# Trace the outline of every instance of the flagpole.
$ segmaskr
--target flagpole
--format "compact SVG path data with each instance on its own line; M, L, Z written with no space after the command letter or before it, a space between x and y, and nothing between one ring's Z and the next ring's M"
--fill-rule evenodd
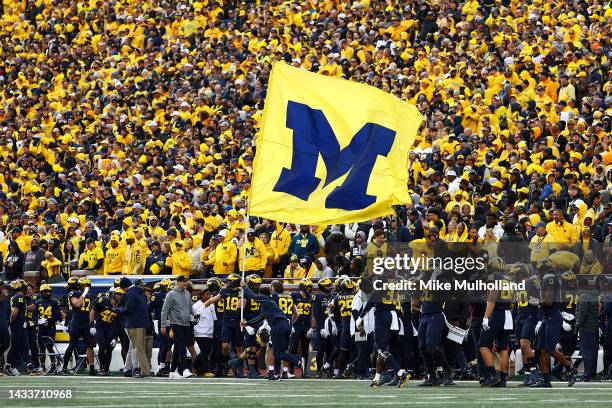
M241 278L243 282L245 280L246 258L246 251L248 238L247 236L249 227L250 229L249 215L250 211L249 202L249 197L246 197L245 201L246 203L245 229L244 234L244 239L242 255L243 255L242 263L241 268ZM242 305L244 301L244 291L241 286L241 297L240 304ZM241 307L240 323L242 322L244 317L244 307ZM241 326L241 332L243 329L241 324Z

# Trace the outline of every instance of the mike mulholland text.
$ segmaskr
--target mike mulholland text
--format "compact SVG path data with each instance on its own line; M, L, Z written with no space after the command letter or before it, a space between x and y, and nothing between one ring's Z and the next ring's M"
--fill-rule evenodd
M424 291L422 290L433 291L458 290L475 291L508 291L506 290L516 291L525 290L525 282L512 282L499 280L490 282L480 280L472 281L457 280L450 282L435 280L421 281L423 280L401 280L393 282L384 282L380 280L374 280L374 290Z

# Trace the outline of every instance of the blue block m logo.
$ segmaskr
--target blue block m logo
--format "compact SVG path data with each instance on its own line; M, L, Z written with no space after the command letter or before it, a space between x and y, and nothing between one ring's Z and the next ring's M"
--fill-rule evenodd
M273 190L286 193L306 201L319 185L321 180L315 176L318 158L320 154L326 167L327 175L323 187L349 172L346 179L326 197L325 207L330 209L357 210L363 209L371 205L376 201L376 197L367 194L367 187L377 156L387 156L394 142L395 131L373 123L366 123L352 138L350 144L341 150L337 139L329 123L321 110L312 109L304 104L288 101L286 126L293 130L293 152L291 169L284 168Z

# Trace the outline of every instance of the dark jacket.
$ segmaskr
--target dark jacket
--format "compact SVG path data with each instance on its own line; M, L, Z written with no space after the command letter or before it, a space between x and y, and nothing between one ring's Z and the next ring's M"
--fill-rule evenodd
M148 313L148 307L146 297L142 288L137 286L130 287L125 295L125 306L118 309L124 319L124 328L147 328L149 324Z
M3 263L4 265L5 279L9 281L19 278L23 278L23 266L24 256L20 249L15 241L10 241L9 246L14 246L15 252L13 253L8 252L6 258Z
M599 329L599 315L597 298L592 292L583 292L580 296L576 308L576 324L575 328L576 332L597 333Z
M325 242L325 251L327 255L326 257L329 265L339 253L342 252L346 254L350 251L350 245L348 240L341 232L331 233Z

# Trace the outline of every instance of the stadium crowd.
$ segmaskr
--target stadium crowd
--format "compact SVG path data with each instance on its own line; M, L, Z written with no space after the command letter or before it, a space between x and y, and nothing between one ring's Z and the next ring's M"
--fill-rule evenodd
M547 271L574 272L563 281L577 282L575 275L609 275L612 258L612 155L610 143L612 108L610 5L602 1L378 1L138 1L2 1L0 25L0 210L2 273L17 297L9 308L9 287L5 288L0 328L3 350L11 344L35 348L37 335L76 308L79 321L71 337L102 340L107 358L115 338L105 338L101 315L126 318L122 292L139 286L125 281L104 300L91 299L94 314L84 314L86 278L80 284L69 280L72 269L107 275L170 275L206 279L197 321L210 323L211 303L234 306L231 314L242 308L235 273L244 269L252 285L247 302L260 305L264 316L278 320L277 310L256 293L258 277L285 279L285 284L300 284L294 303L309 296L313 280L328 292L337 276L359 277L371 275L373 260L400 242L420 254L435 255L441 241L450 252L503 258L507 265L523 261L527 267L512 270L514 275ZM247 216L252 166L271 64L276 61L375 86L415 104L425 117L409 159L411 203L397 208L394 216L349 225L297 226ZM226 330L213 323L213 344L204 339L199 347L216 355L217 365L202 372L224 374L229 359L235 374L255 359L254 350L267 342L252 327L244 340L239 321ZM289 350L305 352L308 330L325 331L327 350L320 353L318 369L345 371L357 351L355 331L334 331L328 319L296 328ZM28 287L51 293L41 282L69 282L72 295L64 300L64 316L54 304L48 317L36 317ZM418 344L431 385L438 381L431 363L443 358L430 343ZM353 280L339 278L331 309L355 294ZM185 361L189 335L182 336L167 374L194 362ZM490 384L504 382L487 371L489 354L476 350L471 354L480 362L479 376ZM15 370L30 360L34 371L40 364L23 349L9 351ZM612 346L611 314L601 314L604 331L596 340ZM394 382L401 383L416 359L400 357ZM166 281L148 301L160 321L164 302L154 300L172 284ZM300 364L292 353L274 350L275 360L287 360L287 371ZM572 341L558 358L571 380L574 373L562 357L577 345ZM140 342L151 336L155 325L146 318L136 323L149 329ZM272 284L272 299L283 299L283 283ZM368 315L342 315L342 327ZM477 336L471 341L474 349L493 345ZM482 327L485 311L470 317L471 324ZM169 339L159 361L168 364ZM380 351L384 363L395 368L386 351ZM556 331L574 334L575 320L569 332L555 322ZM156 335L169 338L161 321ZM412 320L412 304L403 317ZM555 347L540 344L552 356ZM34 282L21 281L34 271ZM427 339L427 333L418 334L418 343ZM123 345L131 344L119 329Z

